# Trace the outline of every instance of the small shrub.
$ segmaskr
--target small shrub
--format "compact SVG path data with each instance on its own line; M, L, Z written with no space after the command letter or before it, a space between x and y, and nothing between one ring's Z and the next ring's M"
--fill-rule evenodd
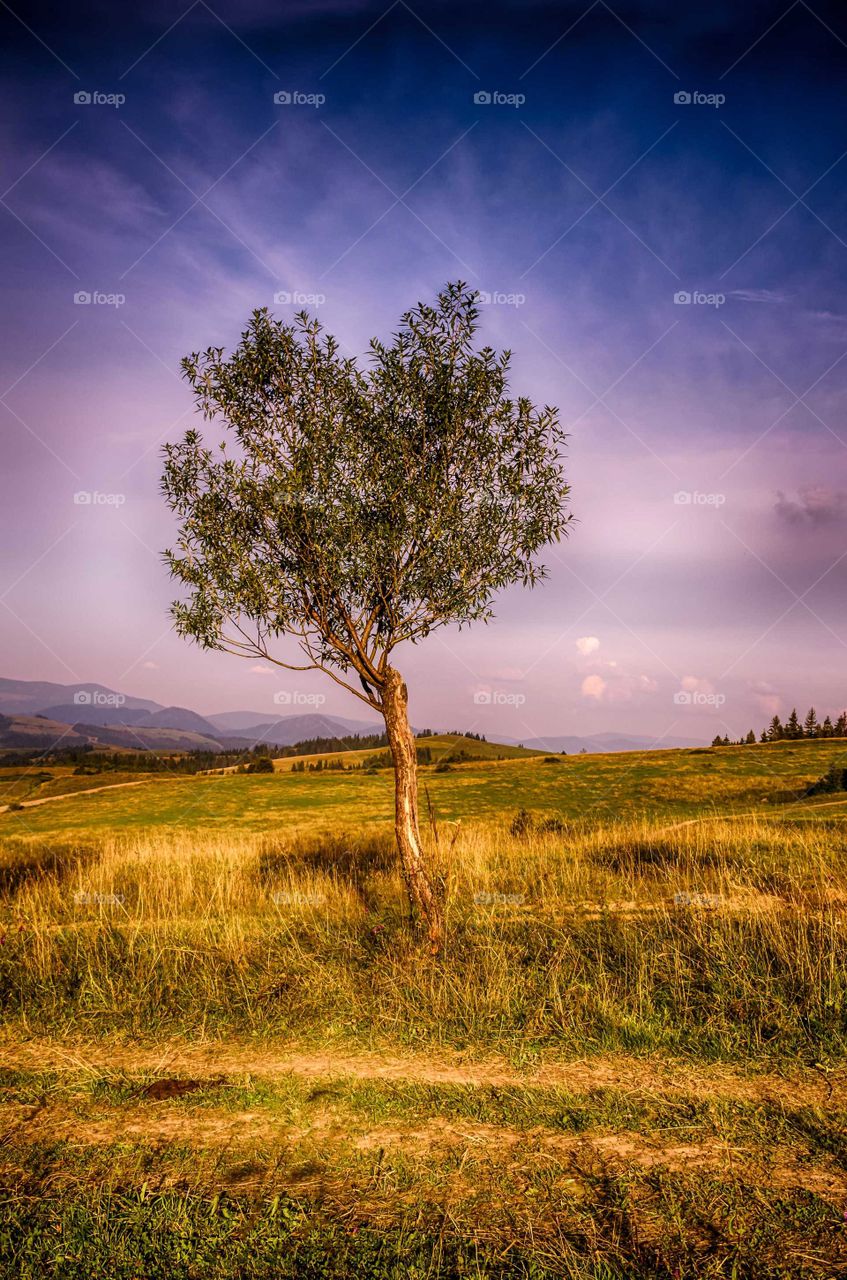
M267 773L274 773L274 768L273 762L270 757L262 756L247 765L246 771L248 774Z
M545 835L552 834L560 835L565 833L569 828L567 823L557 815L538 818L530 811L522 808L515 815L510 825L510 834L518 838L523 838L535 834Z
M511 835L519 838L529 836L535 830L535 820L531 812L522 807L516 814L511 822L509 830Z
M833 761L826 774L805 790L805 796L813 796L821 794L829 794L847 790L847 768Z

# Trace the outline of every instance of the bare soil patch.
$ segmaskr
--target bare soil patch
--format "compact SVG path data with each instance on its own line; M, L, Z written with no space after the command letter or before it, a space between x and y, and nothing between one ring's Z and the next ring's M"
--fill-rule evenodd
M207 1151L216 1149L241 1158L253 1182L263 1182L262 1174L277 1173L283 1160L291 1176L282 1175L282 1182L301 1184L317 1150L321 1159L312 1172L321 1176L344 1164L344 1154L369 1153L414 1158L438 1170L449 1156L462 1156L460 1169L506 1180L542 1166L583 1179L587 1172L664 1169L680 1173L715 1172L759 1186L809 1191L841 1205L847 1192L847 1176L836 1167L760 1149L735 1147L715 1138L695 1143L666 1142L630 1131L562 1134L538 1127L527 1131L467 1120L434 1119L421 1124L352 1128L348 1117L342 1122L329 1108L307 1125L294 1126L261 1109L237 1111L170 1105L175 1094L155 1105L93 1106L90 1117L82 1117L62 1103L2 1107L0 1144L65 1142L82 1146L131 1143L156 1149L172 1144Z
M724 1064L694 1065L676 1060L610 1055L563 1061L547 1060L520 1071L502 1058L474 1059L460 1054L435 1056L344 1052L332 1050L308 1050L281 1046L278 1050L231 1041L169 1042L156 1046L35 1040L0 1045L0 1068L84 1072L101 1075L111 1072L146 1073L199 1081L235 1076L272 1079L291 1074L319 1078L343 1077L478 1086L557 1086L580 1093L602 1088L653 1094L683 1094L691 1098L717 1097L780 1102L796 1105L823 1105L845 1088L847 1067L829 1071L799 1070L788 1077L772 1073L745 1073Z

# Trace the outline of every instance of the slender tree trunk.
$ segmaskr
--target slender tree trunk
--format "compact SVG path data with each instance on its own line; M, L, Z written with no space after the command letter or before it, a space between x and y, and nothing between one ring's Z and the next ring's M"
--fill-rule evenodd
M443 942L444 929L442 906L427 869L419 833L416 744L408 721L406 685L398 671L390 666L385 670L385 681L382 689L383 711L395 775L395 831L402 872L412 906L426 924L432 953L438 952Z

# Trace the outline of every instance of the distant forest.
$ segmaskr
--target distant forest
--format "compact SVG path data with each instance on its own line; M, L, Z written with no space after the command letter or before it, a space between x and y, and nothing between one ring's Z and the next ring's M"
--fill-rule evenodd
M18 749L0 752L0 766L7 767L27 762L73 764L77 775L92 775L110 771L133 772L164 772L193 774L221 770L234 765L250 772L267 772L270 759L369 750L387 749L388 743L385 733L355 734L339 737L317 737L286 746L262 742L249 749L216 751L205 750L114 752L89 744L68 747L58 744L51 749L32 744L32 737L21 734L5 745ZM453 730L451 735L477 742L486 742L483 734ZM418 746L418 763L430 763L431 754L428 747ZM373 767L376 762L384 764L383 756L367 758L361 767ZM434 730L425 729L416 732L417 739L434 736ZM322 769L330 767L330 761L319 762ZM338 761L336 768L350 767ZM0 716L0 721L12 722L9 718ZM471 758L462 753L461 758Z
M829 714L819 723L814 707L811 707L801 724L797 712L794 708L784 725L778 715L774 715L768 726L762 730L758 738L752 729L735 743L728 736L722 737L718 734L712 741L712 746L741 745L789 740L819 739L828 738L847 738L847 711L842 711L834 724Z

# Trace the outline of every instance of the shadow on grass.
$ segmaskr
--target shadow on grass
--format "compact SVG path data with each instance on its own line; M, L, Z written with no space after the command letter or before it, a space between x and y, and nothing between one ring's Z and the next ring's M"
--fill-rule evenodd
M710 849L692 849L673 839L649 839L627 838L612 841L592 854L592 860L597 866L617 872L634 872L648 868L679 867L683 865L700 867L720 865L722 861L721 855Z
M59 883L82 864L94 860L98 850L90 846L78 846L51 848L23 843L16 848L10 841L0 848L0 900L14 897L27 886L50 878Z
M260 856L256 870L257 877L263 885L273 884L282 875L306 871L328 875L351 887L367 908L372 905L372 896L368 890L368 881L372 875L393 870L397 864L397 855L392 835L367 833L354 835L341 832L310 837L300 837L287 846L267 851Z

